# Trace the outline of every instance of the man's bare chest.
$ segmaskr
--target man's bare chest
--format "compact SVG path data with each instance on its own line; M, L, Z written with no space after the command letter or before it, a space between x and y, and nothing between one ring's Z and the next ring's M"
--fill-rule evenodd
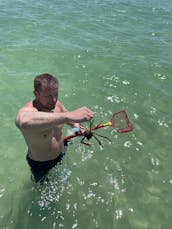
M58 140L60 139L62 135L62 131L63 125L59 125L55 127L54 128L45 130L40 133L40 138L44 141L48 141L53 139L53 138Z

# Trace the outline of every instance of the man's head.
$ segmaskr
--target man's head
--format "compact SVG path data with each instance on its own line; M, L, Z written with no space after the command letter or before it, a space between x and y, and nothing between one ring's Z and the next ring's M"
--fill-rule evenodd
M35 77L34 82L34 94L36 99L37 106L38 106L43 110L51 110L55 108L56 103L58 99L58 92L59 84L57 79L53 76L49 74L43 74Z

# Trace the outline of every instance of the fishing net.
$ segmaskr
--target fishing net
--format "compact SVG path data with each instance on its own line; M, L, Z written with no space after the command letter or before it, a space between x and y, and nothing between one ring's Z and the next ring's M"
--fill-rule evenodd
M113 128L117 130L117 132L121 133L125 133L126 132L131 131L133 130L133 126L129 119L125 110L123 110L119 112L113 114L111 121L112 125Z

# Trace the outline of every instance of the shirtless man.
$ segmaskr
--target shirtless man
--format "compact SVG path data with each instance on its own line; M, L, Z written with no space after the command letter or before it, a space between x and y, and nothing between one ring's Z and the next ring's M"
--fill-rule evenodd
M78 123L91 120L93 117L93 112L86 107L82 107L70 112L64 107L58 99L59 84L56 78L49 74L41 74L43 75L36 76L34 80L34 92L35 98L33 101L29 102L22 107L18 112L16 118L16 125L20 130L23 135L25 140L28 147L28 152L26 157L29 165L30 165L33 176L36 182L41 181L44 179L50 169L60 162L64 154L64 139L62 135L62 129L64 124L68 124L72 126L78 125Z

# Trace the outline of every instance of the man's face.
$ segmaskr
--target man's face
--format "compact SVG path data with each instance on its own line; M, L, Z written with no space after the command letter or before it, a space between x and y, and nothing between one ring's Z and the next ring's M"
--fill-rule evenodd
M36 97L37 102L41 105L41 107L45 109L52 110L55 108L56 103L58 99L58 86L52 86L48 87L44 87L39 91L40 92L36 91L34 93Z

